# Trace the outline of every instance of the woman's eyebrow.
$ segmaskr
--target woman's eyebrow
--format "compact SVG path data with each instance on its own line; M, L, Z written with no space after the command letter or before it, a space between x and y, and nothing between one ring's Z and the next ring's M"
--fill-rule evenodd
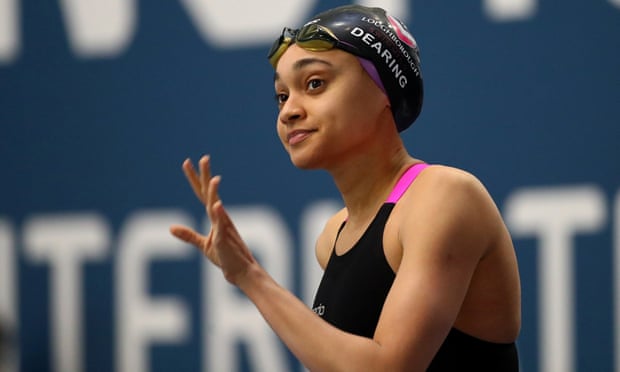
M310 57L308 58L304 58L299 60L294 63L293 68L293 69L298 70L299 70L307 66L315 63L319 63L324 64L330 67L334 66L328 61L318 58L314 57Z
M293 69L295 70L299 70L309 65L317 63L323 64L330 67L333 67L333 64L326 60L314 57L307 57L309 58L304 58L297 61L293 64ZM276 81L280 79L279 73L275 72L274 75L274 81Z

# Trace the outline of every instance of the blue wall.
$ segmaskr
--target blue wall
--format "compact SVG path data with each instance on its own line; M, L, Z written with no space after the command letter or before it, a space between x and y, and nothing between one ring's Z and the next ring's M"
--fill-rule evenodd
M9 371L163 371L296 369L297 365L276 341L244 300L222 282L191 248L175 243L167 234L168 221L179 221L203 228L204 216L179 170L182 159L211 153L215 172L223 175L221 195L245 223L250 242L287 286L302 296L316 284L316 268L307 251L325 214L339 204L338 193L325 172L297 170L291 165L276 136L271 68L264 54L283 25L293 26L320 10L344 3L337 1L264 1L258 10L252 1L214 5L207 1L163 2L103 1L99 12L75 3L14 1L0 7L0 318L12 337ZM420 44L426 94L422 117L402 136L412 154L429 162L448 164L470 170L486 184L513 231L523 284L523 328L519 343L523 371L614 371L616 292L616 251L620 249L620 5L617 0L512 1L392 2ZM219 312L218 302L242 313ZM170 308L160 313L157 301L166 301ZM230 336L217 347L213 337ZM503 18L491 9L505 10Z

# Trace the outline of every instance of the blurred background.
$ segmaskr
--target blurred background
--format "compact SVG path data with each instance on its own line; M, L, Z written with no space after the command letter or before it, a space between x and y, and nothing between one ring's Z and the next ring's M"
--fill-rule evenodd
M310 302L320 274L312 253L315 238L328 215L341 206L338 192L325 172L295 170L276 137L272 70L264 56L283 26L298 26L318 11L346 3L333 0L146 1L124 0L69 0L44 2L0 0L0 330L2 371L118 371L299 371L303 370L274 336L250 303L220 277L191 247L178 243L168 235L168 226L176 222L206 230L204 212L186 183L180 167L183 159L211 153L214 172L223 175L221 194L252 250L279 282ZM518 341L522 372L620 371L620 285L620 0L491 0L452 2L385 0L379 3L406 22L420 46L426 94L422 116L402 136L412 154L429 162L451 165L473 172L488 187L512 232L519 261L523 291L523 329Z

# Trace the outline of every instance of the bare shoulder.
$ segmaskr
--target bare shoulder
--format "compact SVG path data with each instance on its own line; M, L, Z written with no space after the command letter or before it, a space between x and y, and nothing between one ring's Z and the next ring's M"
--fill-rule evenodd
M478 178L472 174L464 170L453 167L441 165L432 165L427 168L419 177L418 183L428 187L429 186L436 191L447 191L456 192L460 191L465 192L481 192L486 193L486 189Z
M493 239L493 235L501 230L503 223L499 211L487 190L480 180L469 172L457 168L438 165L433 165L424 170L407 191L397 206L400 225L407 228L401 229L402 237L406 238L409 232L418 236L431 234L431 236L442 235L444 239L465 239L477 242L476 246L482 249Z
M438 165L433 165L424 170L405 195L403 202L419 205L432 204L438 204L450 210L457 210L463 207L485 206L494 207L494 203L482 182L474 175L466 171L453 167Z
M346 208L343 208L332 216L326 223L324 228L320 235L318 236L315 249L317 260L320 266L325 269L333 248L338 230L343 222L346 218L347 214Z

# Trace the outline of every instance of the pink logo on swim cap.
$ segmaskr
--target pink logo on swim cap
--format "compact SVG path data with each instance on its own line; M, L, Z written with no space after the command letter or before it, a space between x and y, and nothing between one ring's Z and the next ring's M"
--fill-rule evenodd
M415 40L406 28L405 25L400 22L397 18L387 15L388 20L395 30L398 38L406 44L413 48L417 48Z

